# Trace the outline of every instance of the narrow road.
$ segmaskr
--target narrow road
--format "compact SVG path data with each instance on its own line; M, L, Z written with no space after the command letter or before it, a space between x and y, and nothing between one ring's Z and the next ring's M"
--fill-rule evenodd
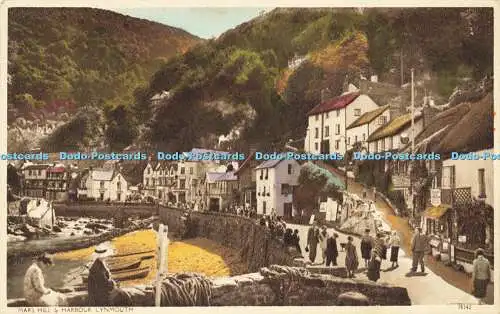
M411 240L413 233L413 231L409 224L407 219L396 215L386 202L379 197L375 199L375 204L378 211L382 213L384 220L389 224L391 228L399 233L402 241L402 249L406 252L410 252ZM429 269L431 270L443 280L451 286L456 287L470 295L471 287L471 279L470 275L456 271L452 268L446 266L442 263L433 259L433 258L427 255L426 256L425 262ZM348 191L361 197L364 189L362 185L349 178L348 181ZM339 176L344 177L344 173L327 164L323 163L318 163L318 165ZM488 291L486 300L487 304L494 304L494 293L493 285L489 284ZM369 196L372 197L371 192L369 192Z
M476 299L471 295L449 284L440 277L427 268L425 276L421 276L405 277L410 269L412 261L401 249L399 252L399 268L391 269L391 261L386 260L382 262L380 283L386 283L407 288L411 300L413 305L446 305L459 303L472 304L477 304ZM300 238L300 244L303 251L304 257L308 258L308 254L304 250L306 245L308 226L302 225L287 224L287 228L298 229ZM339 256L337 260L339 266L345 266L345 252L340 250L340 243L347 243L347 235L336 231L332 229L327 229L331 233L336 232L340 236L337 240L339 248ZM360 259L360 267L359 271L363 271L356 274L356 280L368 280L364 271L364 262ZM361 258L360 248L360 240L354 236L354 243L357 247L358 257ZM318 247L318 252L315 263L322 262L322 256ZM388 252L388 257L390 256L390 252Z

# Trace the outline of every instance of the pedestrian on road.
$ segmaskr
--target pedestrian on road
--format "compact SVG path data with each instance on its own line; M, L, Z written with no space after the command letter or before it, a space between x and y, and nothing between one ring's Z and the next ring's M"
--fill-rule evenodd
M337 266L338 249L336 240L339 236L335 233L334 232L333 236L329 236L327 240L326 257L326 264L327 268L331 263L332 265L333 266Z
M380 248L375 247L372 251L371 257L369 262L368 265L367 275L368 279L374 282L375 282L380 278L380 274L381 262L382 260L380 256Z
M390 260L392 263L392 267L398 267L398 255L401 241L396 231L393 231L391 236L389 240L389 244L391 248L391 253Z
M366 199L367 197L367 191L366 187L364 188L363 189L363 193L362 196L363 194L363 199Z
M306 253L308 250L309 254L309 258L312 264L316 261L315 260L317 252L317 248L319 241L319 236L320 232L316 221L314 221L312 226L310 227L308 231L307 242Z
M376 187L373 187L372 191L373 193L373 200L376 201L376 194L377 196L376 191Z
M428 246L428 240L426 236L422 232L422 228L418 227L414 236L411 243L411 250L413 254L411 272L414 273L417 269L419 263L421 267L421 272L424 273L425 271L424 259L424 255L427 250Z
M379 232L374 240L374 250L375 254L379 257L380 261L381 262L387 259L387 249L386 238L385 240L384 234Z
M326 263L326 257L327 241L329 237L326 226L322 226L319 236L319 242L322 255L322 263Z
M365 234L362 238L360 248L363 261L364 259L365 264L365 268L369 267L368 266L368 263L370 259L371 255L371 251L373 247L373 240L371 236L370 235L370 229L365 229Z
M354 271L358 269L359 264L355 245L353 244L353 240L352 236L348 236L348 241L345 248L346 252L345 264L347 272L348 278L354 278Z
M478 300L478 304L485 304L485 296L486 298L488 284L489 284L491 279L491 275L490 262L485 258L483 249L478 248L475 253L476 257L473 263L472 281L473 287L473 294Z
M299 229L295 229L293 234L292 237L292 242L296 248L300 255L301 254L302 256L302 251L300 245Z

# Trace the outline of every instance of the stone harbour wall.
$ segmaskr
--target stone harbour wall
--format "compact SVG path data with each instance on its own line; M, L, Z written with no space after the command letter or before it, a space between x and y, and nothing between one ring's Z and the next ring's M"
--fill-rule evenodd
M374 283L369 281L341 278L330 275L324 275L316 274L306 278L301 278L297 281L282 277L278 278L265 277L259 273L251 273L232 277L224 277L212 279L210 306L323 306L358 305L406 306L411 304L406 288ZM154 306L153 288L144 286L135 287L123 288L129 295L133 295L134 306ZM69 306L88 306L87 292L73 292L67 294ZM23 306L23 300L10 300L7 306ZM112 306L130 306L130 304L116 304Z
M286 250L283 246L282 241L272 236L267 228L259 225L255 219L228 214L220 213L192 212L191 217L194 225L196 236L207 238L227 247L237 249L242 257L247 263L249 268L249 272L256 271L262 267L272 264L285 265L292 265L294 259L297 255L294 250ZM182 227L181 217L185 211L173 208L160 207L160 220L169 227L169 232L179 232Z

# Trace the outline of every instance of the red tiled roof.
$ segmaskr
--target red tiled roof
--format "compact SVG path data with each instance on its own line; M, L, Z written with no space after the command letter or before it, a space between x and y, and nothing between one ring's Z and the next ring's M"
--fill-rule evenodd
M52 167L47 170L49 172L56 173L60 173L65 172L65 168L61 166L57 167Z
M353 92L348 94L342 95L321 103L315 107L310 111L309 110L308 116L317 114L334 110L339 109L345 108L347 106L360 96L361 95L357 92Z

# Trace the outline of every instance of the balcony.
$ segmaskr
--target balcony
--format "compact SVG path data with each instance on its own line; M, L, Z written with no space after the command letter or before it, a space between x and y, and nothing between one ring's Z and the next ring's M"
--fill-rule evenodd
M472 200L472 195L470 186L463 188L443 188L441 191L441 202L444 204L453 205L451 206L470 204Z
M411 184L410 178L408 175L402 174L396 174L392 175L392 182L394 187L397 188L409 188Z

